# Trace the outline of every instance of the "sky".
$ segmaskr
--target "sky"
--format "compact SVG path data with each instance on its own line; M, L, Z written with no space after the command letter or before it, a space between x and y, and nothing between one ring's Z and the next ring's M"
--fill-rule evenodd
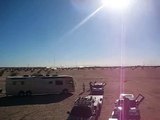
M124 10L110 8L103 5L101 0L0 0L0 67L22 67L31 66L35 67L40 66L57 67L80 66L108 66L131 65L160 65L160 12L160 0L134 0L134 2L130 3L129 7Z

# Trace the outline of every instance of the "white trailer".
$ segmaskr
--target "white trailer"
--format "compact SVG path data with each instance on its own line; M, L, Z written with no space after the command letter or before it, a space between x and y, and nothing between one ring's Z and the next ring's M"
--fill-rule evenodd
M75 87L73 79L71 76L63 75L59 76L43 76L35 77L31 76L29 77L25 76L8 77L6 79L6 95L17 95L21 96L28 95L26 96L35 95L52 94L57 94L64 93L66 94L70 92L74 92L75 91Z

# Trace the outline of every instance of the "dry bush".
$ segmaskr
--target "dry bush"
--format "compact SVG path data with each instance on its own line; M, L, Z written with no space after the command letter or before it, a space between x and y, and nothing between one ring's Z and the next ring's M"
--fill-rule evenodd
M49 76L50 75L50 71L47 71L46 76Z
M3 75L5 71L6 70L1 70L0 72L0 76L4 76Z
M38 73L34 73L30 76L43 76L43 75L37 72Z
M12 71L10 74L10 76L17 76L19 74L16 72Z
M42 70L41 69L37 71L37 73L41 73Z

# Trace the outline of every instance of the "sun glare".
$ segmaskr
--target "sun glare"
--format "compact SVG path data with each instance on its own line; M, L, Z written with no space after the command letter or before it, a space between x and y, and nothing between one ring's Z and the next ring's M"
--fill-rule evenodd
M122 10L123 11L128 9L132 1L133 0L102 0L102 5L107 8L113 10Z

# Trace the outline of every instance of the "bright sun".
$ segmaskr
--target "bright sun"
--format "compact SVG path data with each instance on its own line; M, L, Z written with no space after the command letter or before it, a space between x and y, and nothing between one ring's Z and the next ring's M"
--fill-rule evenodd
M102 5L110 9L115 10L122 10L123 11L128 9L132 1L133 0L100 0L102 1Z

